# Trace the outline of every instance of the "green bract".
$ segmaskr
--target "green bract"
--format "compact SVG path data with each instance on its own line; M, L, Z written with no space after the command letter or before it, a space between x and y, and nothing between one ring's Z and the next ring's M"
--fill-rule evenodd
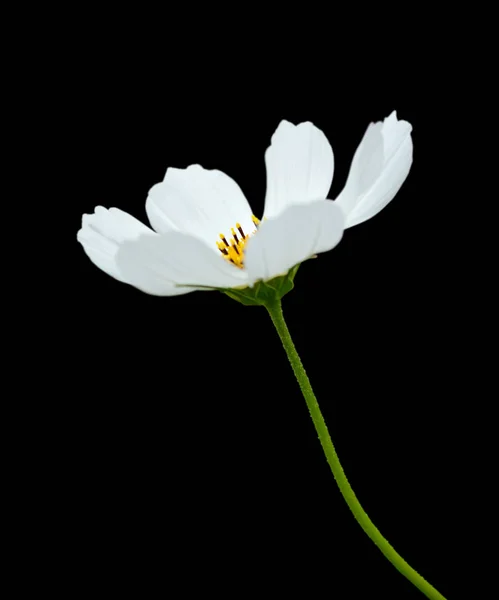
M295 275L300 265L298 263L284 275L265 281L256 282L254 286L240 289L233 289L220 290L231 298L247 306L268 306L274 304L293 289Z

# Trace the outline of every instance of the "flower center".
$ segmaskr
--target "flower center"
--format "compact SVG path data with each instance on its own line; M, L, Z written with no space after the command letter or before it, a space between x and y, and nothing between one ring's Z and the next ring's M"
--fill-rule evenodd
M239 268L243 269L244 248L251 235L255 234L260 222L253 214L252 219L256 229L249 234L245 234L240 223L236 223L236 230L231 227L231 235L228 239L222 232L219 235L221 241L217 241L217 246L225 259Z

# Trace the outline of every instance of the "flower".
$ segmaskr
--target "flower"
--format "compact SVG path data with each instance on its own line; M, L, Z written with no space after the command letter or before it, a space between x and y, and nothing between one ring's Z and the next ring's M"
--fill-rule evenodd
M308 258L331 249L340 241L344 229L362 222L378 213L395 195L408 175L412 161L411 124L399 120L394 112L383 121L369 126L354 156L346 185L335 202L327 198L333 177L334 165L333 151L323 132L309 122L294 125L286 121L280 123L266 152L267 188L262 222L254 216L241 189L229 176L217 170L208 170L194 164L184 169L168 168L164 180L151 188L146 201L146 210L152 229L118 208L96 207L93 214L84 214L77 238L93 263L113 277L151 294L165 296L184 294L198 289L245 288L283 275Z

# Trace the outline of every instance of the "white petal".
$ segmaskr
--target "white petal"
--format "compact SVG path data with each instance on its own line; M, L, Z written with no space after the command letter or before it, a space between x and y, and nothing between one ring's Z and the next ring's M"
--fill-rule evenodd
M267 190L266 194L264 216L268 218L274 217L291 205L300 204L306 204L314 201L326 199L331 186L334 170L334 158L332 148L323 132L308 121L295 126L287 121L282 121L279 125L271 140L271 144L267 150L265 156L267 172Z
M146 210L152 226L158 232L178 231L195 236L205 241L215 252L219 253L216 242L220 240L219 233L230 236L231 228L235 228L236 223L240 223L247 234L254 230L251 209L242 191L235 181L225 174L217 170L207 170L198 165L193 165L185 169L169 168L163 182L156 185L150 190L146 203Z
M318 253L332 249L341 239L344 226L344 214L333 201L323 200L305 205L296 205L288 208L276 218L263 221L257 233L248 242L245 253L245 265L250 281L261 279L266 280L286 272L292 267Z
M82 227L77 234L77 239L82 245L85 252L94 264L107 273L120 281L126 282L126 278L120 273L116 263L116 255L119 247L126 241L137 239L142 235L156 236L154 232L132 216L116 208L107 209L101 206L96 206L94 214L84 214L82 218Z
M175 287L180 284L216 287L233 287L245 285L247 281L247 273L225 261L220 253L216 254L203 242L192 236L174 231L162 235L141 237L137 240L125 243L120 248L117 255L117 263L120 271L132 285L150 294L164 296L182 294L197 289L189 287Z
M370 124L354 156L345 188L339 195L335 202L342 208L346 216L346 227L350 227L371 218L383 209L394 197L406 179L412 165L413 147L411 135L412 125L406 121L399 121L395 111L382 122Z

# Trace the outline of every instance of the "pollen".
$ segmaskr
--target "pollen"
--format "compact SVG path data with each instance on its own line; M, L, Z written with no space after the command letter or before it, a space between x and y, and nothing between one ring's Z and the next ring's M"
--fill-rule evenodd
M247 242L251 236L255 233L260 223L259 219L252 215L252 221L256 228L251 233L245 233L240 223L235 223L235 228L231 228L231 235L227 236L221 232L219 235L220 241L216 242L217 246L221 253L224 259L230 262L240 269L244 268L244 249Z

